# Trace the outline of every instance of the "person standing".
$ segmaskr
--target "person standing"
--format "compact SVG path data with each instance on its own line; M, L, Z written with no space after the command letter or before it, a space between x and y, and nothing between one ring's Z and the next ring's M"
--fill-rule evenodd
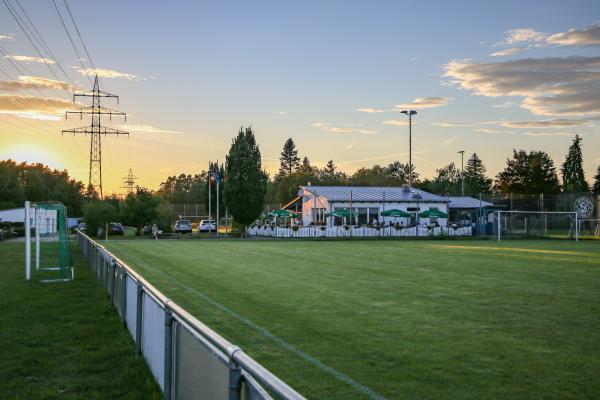
M156 224L153 224L152 229L152 238L154 239L158 239L158 228Z

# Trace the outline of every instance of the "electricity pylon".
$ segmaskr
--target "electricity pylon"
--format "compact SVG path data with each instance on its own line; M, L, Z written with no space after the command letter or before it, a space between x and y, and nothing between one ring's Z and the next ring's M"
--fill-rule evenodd
M113 94L99 90L98 76L96 76L92 90L73 94L73 103L77 97L92 97L92 105L89 107L83 107L78 110L64 112L67 119L69 114L80 114L80 118L83 119L83 114L87 114L91 115L91 126L82 127L73 129L63 130L62 133L85 134L90 134L91 139L90 144L89 176L88 187L88 195L92 195L95 188L99 191L100 199L103 195L102 182L101 135L129 135L128 132L101 126L101 115L108 115L111 121L113 116L123 116L126 123L126 113L106 108L101 107L100 100L102 97L109 98L115 98L118 105L118 96Z
M134 192L134 188L135 182L138 178L134 176L131 169L129 169L129 173L128 173L127 177L122 178L125 186L122 186L122 188L127 190L127 195L128 195Z

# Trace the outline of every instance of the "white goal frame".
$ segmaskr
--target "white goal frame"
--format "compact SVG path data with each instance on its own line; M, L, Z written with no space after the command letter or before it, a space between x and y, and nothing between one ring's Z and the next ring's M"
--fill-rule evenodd
M36 270L40 270L41 241L40 234L40 226L41 216L40 209L35 204L27 200L24 205L24 218L25 240L25 273L27 281L31 280L32 265L31 254L31 229L34 228L35 233L34 237L35 253L35 266ZM69 281L74 279L74 270L71 266L71 279L47 279L41 282L50 282ZM42 270L60 270L60 267L47 267ZM58 230L58 213L57 211L56 227ZM34 223L32 224L32 218Z
M515 211L506 210L502 211L496 211L497 221L497 240L499 243L502 239L502 216L506 214L526 214L549 215L570 215L574 217L574 240L578 242L579 236L579 224L578 213L573 211L574 212L548 211Z

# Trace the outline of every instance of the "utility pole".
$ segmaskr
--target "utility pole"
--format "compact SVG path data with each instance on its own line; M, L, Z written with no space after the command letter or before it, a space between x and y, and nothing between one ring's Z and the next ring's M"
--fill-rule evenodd
M82 127L73 129L62 130L62 133L85 134L90 134L90 152L89 167L88 196L92 195L94 189L98 190L101 199L103 195L102 180L101 135L129 135L128 132L101 126L101 115L108 115L111 121L113 116L123 116L126 123L126 113L102 107L100 100L102 98L115 98L118 105L118 96L113 94L99 90L98 76L96 76L92 90L73 94L73 103L77 97L92 97L92 105L88 107L82 107L77 110L65 112L65 118L68 118L68 114L79 114L81 120L84 114L91 115L91 126Z
M466 151L462 150L457 152L460 154L461 154L461 196L464 197L464 154L465 152Z
M409 116L409 171L408 175L409 186L413 187L412 186L412 176L413 172L412 167L412 116L417 114L417 111L413 110L404 110L400 112Z
M134 188L135 182L138 178L133 175L131 168L130 167L127 177L122 178L123 180L124 186L120 187L127 190L127 195L131 194L134 192Z

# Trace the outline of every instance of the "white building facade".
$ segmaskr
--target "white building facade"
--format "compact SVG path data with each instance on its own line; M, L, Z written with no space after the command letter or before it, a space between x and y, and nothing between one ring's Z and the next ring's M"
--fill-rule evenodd
M406 186L400 187L359 187L337 186L301 186L298 194L302 199L302 221L304 226L315 225L323 225L330 227L349 224L356 225L380 225L399 224L403 226L428 226L433 223L444 228L448 222L447 218L419 218L419 214L432 209L436 209L448 215L448 198L432 194L421 190ZM382 217L381 212L393 209L401 210L410 214L411 218ZM327 216L334 211L352 210L354 217L349 218Z

